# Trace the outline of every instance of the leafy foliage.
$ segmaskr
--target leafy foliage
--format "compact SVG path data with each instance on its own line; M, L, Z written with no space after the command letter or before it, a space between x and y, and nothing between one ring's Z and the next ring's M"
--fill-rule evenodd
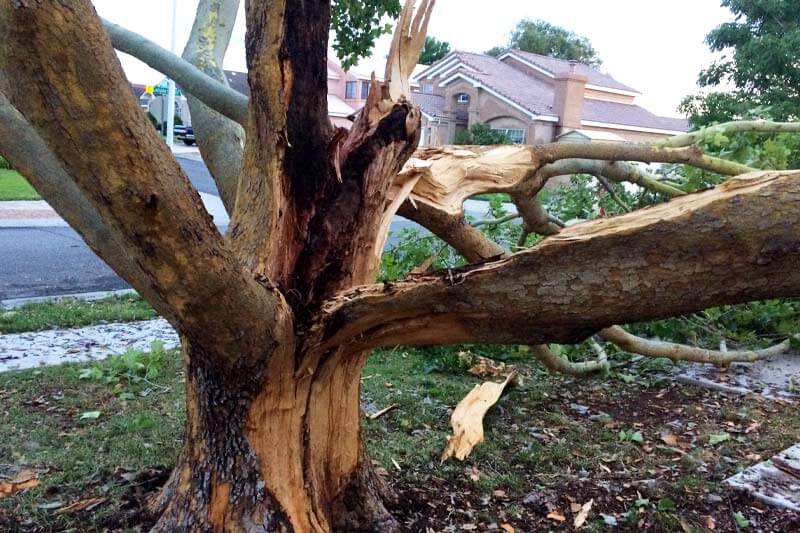
M484 146L506 144L512 144L511 139L502 131L492 129L488 124L482 123L476 123L471 126L469 130L464 130L457 133L455 139L455 144L460 145L480 145Z
M707 34L706 41L712 51L723 53L722 57L699 74L699 85L712 88L727 85L733 86L734 90L687 97L681 105L681 110L688 112L694 125L699 126L743 118L754 108L759 108L763 119L790 120L800 116L800 70L797 65L800 60L800 7L797 3L783 0L723 0L722 5L730 9L737 19L720 25Z
M151 345L149 352L131 349L119 355L113 355L106 360L94 364L81 370L79 374L80 379L98 381L109 385L113 385L120 390L127 384L133 383L148 382L157 378L165 367L167 354L161 341L154 341Z
M443 58L450 52L451 48L449 43L442 41L427 35L424 46L419 56L418 63L426 65L430 65Z
M333 46L342 65L345 70L350 69L359 59L369 55L377 38L392 31L393 27L392 23L381 23L384 17L396 18L400 15L401 6L399 0L336 0L332 3L331 24L336 37Z
M542 20L522 19L512 32L508 47L561 59L573 60L596 67L602 63L596 51L586 37L580 36L571 31ZM486 52L489 55L496 56L503 52L505 48L495 47Z

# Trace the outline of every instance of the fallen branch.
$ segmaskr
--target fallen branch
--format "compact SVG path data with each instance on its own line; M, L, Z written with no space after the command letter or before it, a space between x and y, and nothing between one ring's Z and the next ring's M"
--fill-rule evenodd
M529 346L533 357L543 364L550 372L560 373L575 376L579 376L604 370L610 367L605 354L604 350L600 347L601 352L596 360L581 362L572 362L555 354L546 344Z
M784 353L790 348L790 341L788 340L774 346L760 350L728 351L711 350L669 342L649 340L629 333L619 326L614 326L601 330L600 336L626 351L650 357L661 357L676 361L685 361L707 363L722 367L727 366L734 362L752 362Z
M367 418L371 420L375 420L396 409L400 407L400 404L392 404L370 415L367 415Z

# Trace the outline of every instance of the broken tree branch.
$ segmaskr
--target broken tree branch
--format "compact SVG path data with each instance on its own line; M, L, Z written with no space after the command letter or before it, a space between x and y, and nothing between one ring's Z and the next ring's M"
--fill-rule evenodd
M800 172L759 172L731 179L716 188L622 216L588 222L571 227L531 249L489 264L436 273L412 280L357 289L328 303L327 318L320 324L332 344L352 342L366 346L482 342L519 344L572 343L611 325L679 315L719 305L800 294L800 272L794 267L800 259L800 213L793 206L800 198ZM730 243L736 243L737 253L730 254ZM778 195L787 202L773 202Z
M686 361L712 364L717 366L724 367L736 362L752 362L784 353L790 348L789 340L768 348L760 350L726 351L711 350L663 341L649 340L629 333L619 326L614 326L600 331L599 335L606 340L629 352L650 357L661 357L676 361Z

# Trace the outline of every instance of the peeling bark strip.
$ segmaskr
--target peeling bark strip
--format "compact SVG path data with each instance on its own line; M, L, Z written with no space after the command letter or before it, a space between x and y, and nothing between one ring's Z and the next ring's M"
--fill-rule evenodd
M714 190L690 195L635 213L573 226L532 249L495 263L443 272L409 281L355 289L330 302L320 327L333 344L353 339L363 346L481 342L524 344L578 341L610 325L684 314L714 306L766 298L800 296L800 212L796 207L800 197L800 172L758 172L730 180Z

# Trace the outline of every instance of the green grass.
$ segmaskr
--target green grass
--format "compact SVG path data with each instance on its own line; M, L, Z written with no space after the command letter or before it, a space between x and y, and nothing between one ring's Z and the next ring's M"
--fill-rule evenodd
M649 479L658 472L674 472L665 479L664 493L698 524L701 518L691 514L696 507L704 508L703 494L719 491L717 482L750 461L744 455L755 450L767 457L800 437L800 425L791 406L768 406L755 400L719 398L710 410L698 410L696 447L678 464L673 451L659 448L663 422L632 407L665 401L662 411L675 413L675 404L710 394L689 389L665 395L644 385L621 384L609 379L576 382L547 374L523 359L524 353L510 348L491 354L517 365L524 376L523 383L509 390L485 418L486 439L465 462L449 461L440 465L438 460L450 431L451 408L481 380L472 376L440 350L404 349L376 351L363 372L363 399L367 413L397 403L399 408L376 420L364 420L364 432L372 458L387 471L397 490L425 490L431 503L448 502L442 491L478 505L498 492L508 495L507 519L518 526L533 519L547 521L524 506L525 495L538 488L552 492L562 510L569 506L562 493L584 500L604 494L599 486L574 482L577 473L586 472L590 479L602 479L609 469L629 471L630 479ZM0 374L0 464L27 465L40 468L40 486L0 501L0 530L5 516L26 517L46 530L102 530L132 511L124 506L132 485L123 481L121 473L135 473L158 465L173 466L180 448L185 418L183 370L179 354L156 349L152 354L128 353L104 362L61 366ZM707 445L707 433L720 430L731 412L744 413L740 430L752 420L763 420L762 430L749 434L743 443L733 440L717 447ZM61 516L41 506L54 501L68 503L101 496L109 500L89 513ZM616 513L620 519L638 497L639 484L620 489L625 500L606 497L598 511ZM660 494L641 516L658 523L670 523L683 514L655 509ZM594 413L604 410L613 414L607 422L591 421L571 410L573 402L590 405ZM634 427L645 435L646 443L619 441L618 431ZM487 522L496 520L495 509L477 517ZM734 466L718 459L720 452L738 460ZM97 419L80 419L85 412L100 411ZM708 465L709 471L699 474L697 466ZM484 349L470 346L471 351L479 353ZM693 409L683 415L695 417ZM598 467L598 459L609 467Z
M103 322L123 322L150 319L155 316L154 310L136 294L128 296L116 296L100 300L90 301L69 298L50 302L31 304L16 309L0 312L0 334L58 328L80 327Z
M13 170L9 169L0 169L0 201L19 200L39 200L40 196L20 174Z

